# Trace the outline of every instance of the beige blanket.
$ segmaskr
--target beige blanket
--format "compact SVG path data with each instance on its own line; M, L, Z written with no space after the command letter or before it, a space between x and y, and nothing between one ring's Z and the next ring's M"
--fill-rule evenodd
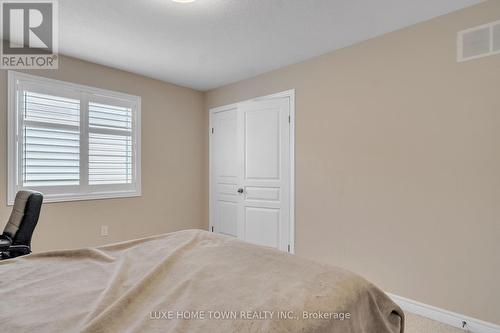
M230 238L198 230L189 230L95 248L48 252L0 262L0 330L6 333L35 332L261 332L371 332L403 332L403 313L383 292L359 276L338 268L322 265L268 248L255 246Z

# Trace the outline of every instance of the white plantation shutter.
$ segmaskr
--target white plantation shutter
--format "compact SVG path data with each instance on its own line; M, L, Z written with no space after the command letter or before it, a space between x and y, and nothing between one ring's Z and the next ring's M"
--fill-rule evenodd
M8 133L9 139L8 164L9 182L8 201L12 203L17 191L24 189L36 190L45 193L46 202L123 197L140 195L140 97L67 83L9 71L9 119Z
M22 185L26 187L33 186L46 186L79 185L80 177L80 100L71 99L28 91L24 91L21 105L24 125L23 132Z
M90 102L89 107L89 185L106 184L132 184L132 108L108 105Z

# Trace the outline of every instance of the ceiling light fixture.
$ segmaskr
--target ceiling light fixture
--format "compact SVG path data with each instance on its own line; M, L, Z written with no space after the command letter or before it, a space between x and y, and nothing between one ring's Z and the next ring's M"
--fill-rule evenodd
M172 0L172 1L180 3L188 3L196 1L194 0Z

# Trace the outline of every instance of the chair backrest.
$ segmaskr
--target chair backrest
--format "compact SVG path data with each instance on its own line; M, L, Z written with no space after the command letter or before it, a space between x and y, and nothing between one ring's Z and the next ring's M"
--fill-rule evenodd
M43 200L43 196L41 193L32 191L19 191L16 196L11 215L5 228L3 234L11 238L13 245L24 245L31 246L31 239L39 217Z

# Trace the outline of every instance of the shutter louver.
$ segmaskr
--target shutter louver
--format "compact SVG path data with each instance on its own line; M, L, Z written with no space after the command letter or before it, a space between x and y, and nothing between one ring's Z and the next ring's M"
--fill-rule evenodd
M132 184L132 112L131 108L108 105L91 102L89 104L89 185L93 185Z
M79 157L80 141L80 101L62 97L24 91L22 108L24 125L23 134L23 166L22 170L23 186L52 186L79 185L80 179Z

